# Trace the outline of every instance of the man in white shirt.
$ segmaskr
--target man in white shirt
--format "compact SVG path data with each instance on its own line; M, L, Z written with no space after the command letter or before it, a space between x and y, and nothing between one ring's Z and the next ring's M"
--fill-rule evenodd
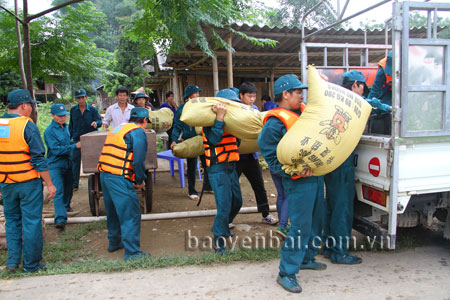
M130 112L135 107L127 102L129 95L128 89L124 87L121 87L116 90L116 98L118 102L110 106L106 111L105 116L103 120L103 130L108 130L108 128L111 124L111 128L114 128L120 124L129 122Z

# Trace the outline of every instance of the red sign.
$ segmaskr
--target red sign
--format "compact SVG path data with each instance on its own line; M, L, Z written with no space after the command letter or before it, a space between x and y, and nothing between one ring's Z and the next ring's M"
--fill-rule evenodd
M376 156L369 161L369 166L368 164L369 171L374 177L378 177L380 173L380 162L378 158Z

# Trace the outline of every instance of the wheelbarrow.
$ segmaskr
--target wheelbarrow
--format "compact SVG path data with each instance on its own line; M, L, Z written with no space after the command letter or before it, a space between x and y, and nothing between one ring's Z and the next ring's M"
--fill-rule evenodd
M90 210L93 216L100 216L100 200L103 195L100 180L100 174L97 169L97 165L108 131L96 131L81 136L81 153L83 169L83 172L87 174L90 173L88 177L88 195ZM139 190L136 190L140 198L141 213L150 213L152 209L153 198L152 195L152 175L150 170L157 169L156 143L156 133L152 130L146 130L147 143L148 143L147 153L145 161L146 175L145 187Z

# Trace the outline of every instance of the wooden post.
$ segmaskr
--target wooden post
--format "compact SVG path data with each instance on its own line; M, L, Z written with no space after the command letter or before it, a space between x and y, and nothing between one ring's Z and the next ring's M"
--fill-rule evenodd
M178 106L181 102L182 104L181 98L178 87L178 79L177 70L174 70L173 75L173 83L172 83L175 100Z
M23 58L23 48L21 35L20 28L19 20L16 19L16 28L18 43L18 50L19 68L22 81L22 86L23 89L27 89L27 82L25 74ZM18 0L15 0L15 13L17 17L19 13L18 4Z
M274 92L274 81L275 73L274 69L271 70L270 79L270 89L269 94L272 100L273 102L274 100L274 95L275 97Z
M27 0L23 0L23 15L24 21L23 25L24 47L25 54L24 57L24 64L26 80L27 88L31 96L34 100L34 93L32 77L31 53L30 36L30 31L29 27L30 21L28 18L28 5ZM30 117L37 124L38 114L36 104L32 104L32 111Z
M216 56L212 58L213 76L213 82L214 96L216 95L219 90L219 84L218 67L217 56Z
M233 87L234 86L233 81L233 68L232 53L229 49L227 52L227 69L228 85L229 87ZM231 48L232 46L232 37L231 33L228 37L228 43Z

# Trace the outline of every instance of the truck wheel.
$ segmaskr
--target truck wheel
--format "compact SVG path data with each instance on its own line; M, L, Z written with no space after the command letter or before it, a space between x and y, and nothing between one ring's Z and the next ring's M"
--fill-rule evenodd
M93 216L97 216L96 209L96 205L97 205L95 197L95 184L94 180L95 180L94 176L96 175L92 174L88 176L88 196L90 209L91 213Z
M447 218L448 212L449 211L445 208L439 208L435 211L434 215L439 221L445 223Z
M150 213L152 210L152 173L149 171L147 171L147 176L145 184L146 184L145 189L141 190L144 195L144 213Z

